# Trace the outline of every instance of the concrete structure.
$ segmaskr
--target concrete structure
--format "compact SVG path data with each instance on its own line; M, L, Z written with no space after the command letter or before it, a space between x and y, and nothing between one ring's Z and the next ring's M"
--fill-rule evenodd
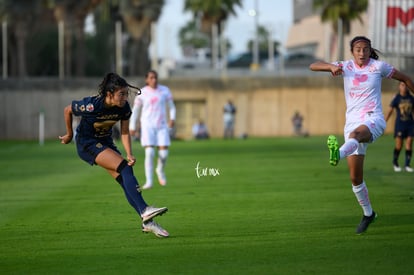
M332 77L328 74L316 73L314 77L232 78L222 80L218 79L191 80L185 79L176 79L162 82L171 88L177 107L177 138L191 139L191 128L194 122L201 118L205 121L212 137L223 137L223 107L227 100L231 99L237 107L235 135L239 136L243 134L260 137L287 136L293 135L293 128L291 119L295 111L300 111L304 117L304 128L312 135L326 135L332 133L342 133L344 124L345 106L342 85L342 79ZM61 81L54 79L29 79L17 81L11 79L0 82L0 95L2 99L0 103L0 139L37 139L39 134L39 112L45 112L45 137L49 139L56 139L65 132L63 116L63 108L73 100L95 94L101 79L76 79ZM384 80L383 87L383 103L386 107L397 90L397 81ZM131 83L143 83L142 80L127 79ZM391 132L393 126L391 122L386 131Z

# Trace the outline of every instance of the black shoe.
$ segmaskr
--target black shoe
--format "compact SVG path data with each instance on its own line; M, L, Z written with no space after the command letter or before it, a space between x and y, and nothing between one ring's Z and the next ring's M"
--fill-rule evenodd
M377 219L377 214L373 211L372 215L370 216L363 216L363 217L361 221L356 230L356 234L361 234L365 232L370 224L375 221L376 217Z

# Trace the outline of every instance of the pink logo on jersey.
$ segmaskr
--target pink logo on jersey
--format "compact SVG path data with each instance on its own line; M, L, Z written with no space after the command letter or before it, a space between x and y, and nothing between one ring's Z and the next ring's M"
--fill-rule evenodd
M370 64L369 71L370 72L376 72L377 70L376 66L373 64L371 66Z
M369 117L375 109L376 105L374 101L370 101L365 105L361 111L361 116L359 117L363 120L367 119L367 115ZM371 127L374 127L375 125L373 121L371 121Z
M158 97L154 96L155 97L151 97L150 102L151 105L155 105L158 101Z
M362 75L356 74L354 80L353 79L353 84L356 86L360 86L358 85L362 82L365 82L368 78L369 77L365 74Z

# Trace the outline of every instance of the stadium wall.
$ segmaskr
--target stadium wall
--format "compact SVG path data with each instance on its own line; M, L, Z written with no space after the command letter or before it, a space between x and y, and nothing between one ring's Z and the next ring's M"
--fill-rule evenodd
M160 82L170 87L174 96L177 108L176 137L182 139L191 139L191 128L194 122L200 119L205 121L212 137L221 137L223 133L223 105L230 99L237 106L235 136L247 135L260 137L287 136L293 135L293 129L291 119L295 111L301 112L304 117L304 129L311 135L341 134L343 130L345 107L341 78L333 78L329 76L319 76L317 77L231 78L225 79L171 79ZM39 113L44 111L45 119L45 138L52 139L63 134L65 130L63 115L63 108L73 100L95 94L101 79L74 79L61 81L56 79L33 79L17 80L9 79L0 81L0 94L2 99L0 103L0 139L4 140L11 139L24 140L37 139L39 135ZM389 102L397 90L397 82L390 80L383 80L383 101L384 111L387 110ZM393 121L389 122L386 132L391 133L393 128ZM132 83L143 83L143 79L126 79Z

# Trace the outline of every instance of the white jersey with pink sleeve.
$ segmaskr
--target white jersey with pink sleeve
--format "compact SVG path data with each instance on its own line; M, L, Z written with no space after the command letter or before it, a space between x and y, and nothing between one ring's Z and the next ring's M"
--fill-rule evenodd
M168 127L167 106L169 111L169 118L174 121L176 112L174 103L172 95L168 87L158 84L156 88L154 89L149 86L146 86L140 90L143 92L135 98L134 102L133 113L140 111L141 113L140 119L142 127L146 127L159 128ZM137 123L132 121L131 120L132 124Z
M382 78L391 78L396 68L385 62L377 60L371 58L368 64L364 67L360 67L352 60L340 62L334 62L335 65L343 67L344 89L347 110L346 113L346 123L364 122L367 118L367 116L374 117L383 117L383 113L381 95L381 90Z

